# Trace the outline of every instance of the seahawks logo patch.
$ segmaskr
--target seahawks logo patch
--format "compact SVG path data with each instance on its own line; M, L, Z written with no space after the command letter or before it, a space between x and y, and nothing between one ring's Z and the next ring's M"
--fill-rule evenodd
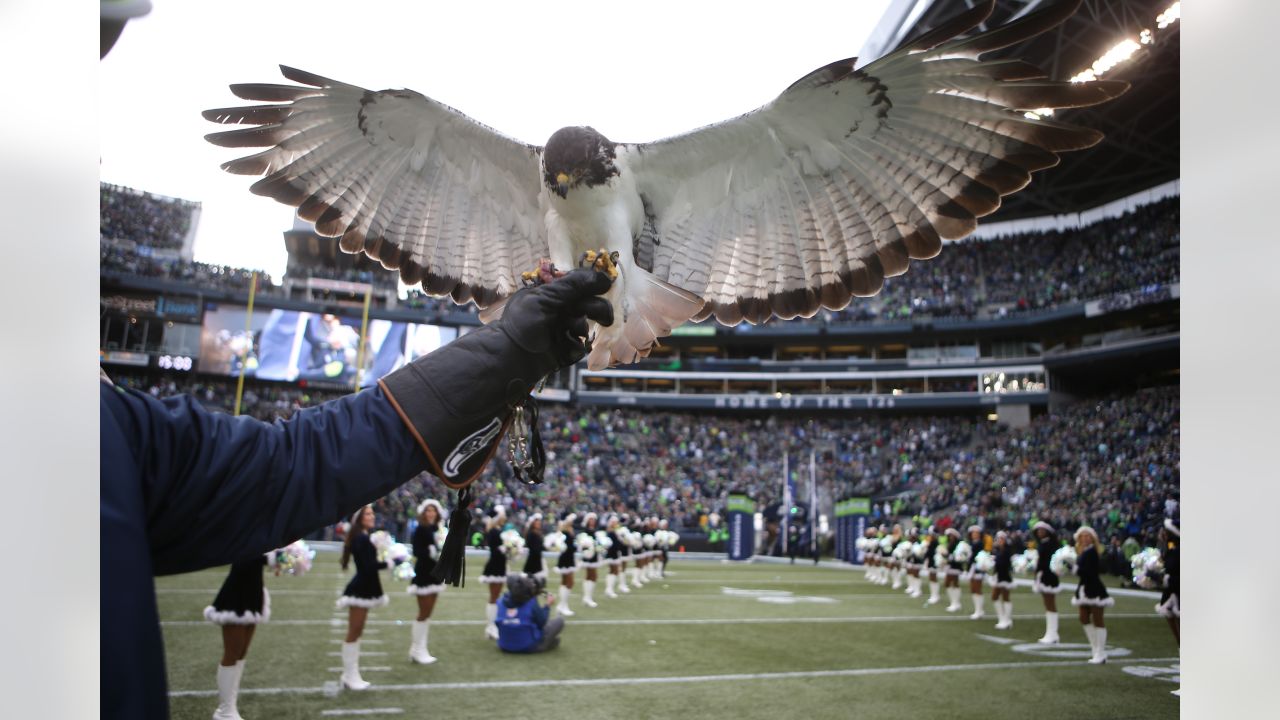
M487 425L464 438L454 449L446 459L442 469L446 477L452 478L457 476L463 464L473 456L483 450L491 443L501 430L501 421L496 417Z

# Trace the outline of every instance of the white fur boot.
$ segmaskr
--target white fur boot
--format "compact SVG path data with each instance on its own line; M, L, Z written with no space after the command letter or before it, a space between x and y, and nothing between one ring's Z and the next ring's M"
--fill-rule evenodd
M631 567L626 569L622 570L617 574L617 590L623 593L629 593L631 590L627 582L627 574L632 571Z
M488 603L486 606L486 619L485 634L486 638L497 641L499 633L496 625L497 611L496 603Z
M1103 627L1098 627L1090 625L1085 627L1093 627L1094 631L1093 644L1093 655L1089 661L1090 664L1105 664L1107 660L1106 645L1107 628Z
M950 602L946 609L947 612L957 612L961 610L962 606L960 602L961 594L961 589L958 587L948 587L947 592Z
M429 628L429 620L415 621L412 626L412 641L409 655L412 662L425 665L434 663L437 659L429 654L427 647Z
M594 608L597 607L597 603L593 599L593 594L596 582L591 580L585 580L583 584L583 604L590 608Z
M975 608L974 614L969 615L970 619L977 620L984 618L985 616L983 607L984 603L984 596L980 593L971 593L972 602Z
M1046 625L1046 632L1037 642L1041 644L1055 644L1059 642L1059 635L1058 631L1059 625L1059 616L1057 612L1053 612L1045 611Z
M606 589L605 593L606 597L613 599L619 598L615 590L617 582L619 576L611 573L606 576Z
M929 588L930 592L929 597L926 602L926 605L934 605L940 602L940 598L939 593L940 585L938 581L930 579L929 584Z
M238 661L234 666L225 666L219 665L217 671L217 681L219 700L219 704L213 715L213 720L242 720L236 706L240 680L243 668L243 661Z
M558 614L565 617L572 617L575 613L569 607L569 599L572 591L567 587L562 584L559 588L559 601L556 608Z
M341 654L343 665L343 671L340 679L343 686L351 690L364 690L370 687L370 683L362 679L359 670L359 652L360 642L342 643Z

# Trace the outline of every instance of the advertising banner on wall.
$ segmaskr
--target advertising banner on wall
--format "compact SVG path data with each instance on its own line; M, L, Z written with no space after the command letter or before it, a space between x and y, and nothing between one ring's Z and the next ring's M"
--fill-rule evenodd
M870 513L870 498L856 497L837 502L835 506L836 524L836 546L839 559L857 564L862 562L862 553L856 547L856 541L865 531Z
M754 555L754 519L756 508L756 504L749 496L741 494L730 494L727 499L726 507L727 521L729 533L729 559L739 561L748 560Z

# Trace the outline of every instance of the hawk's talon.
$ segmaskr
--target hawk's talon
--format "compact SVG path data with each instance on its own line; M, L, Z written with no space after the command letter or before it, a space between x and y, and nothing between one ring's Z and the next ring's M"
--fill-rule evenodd
M564 275L549 259L544 258L539 260L538 266L533 270L521 273L520 277L521 281L525 287L536 287L540 285L547 284Z
M598 250L588 250L581 255L579 261L579 267L590 267L600 272L607 274L611 280L616 280L619 273L618 266L620 255L618 251L611 252L606 249L602 248Z

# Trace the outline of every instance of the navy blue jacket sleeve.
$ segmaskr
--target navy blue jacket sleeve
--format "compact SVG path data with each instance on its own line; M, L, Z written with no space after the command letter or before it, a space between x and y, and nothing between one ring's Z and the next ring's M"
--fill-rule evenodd
M227 563L275 548L340 519L427 469L427 458L379 387L296 412L289 420L271 423L207 411L188 395L162 399L102 383L101 392L103 452L103 473L104 495L134 495L140 487L142 514L155 575L186 572Z
M540 628L544 627L549 617L549 609L539 603L535 599L528 602L533 603L531 616L535 625Z

